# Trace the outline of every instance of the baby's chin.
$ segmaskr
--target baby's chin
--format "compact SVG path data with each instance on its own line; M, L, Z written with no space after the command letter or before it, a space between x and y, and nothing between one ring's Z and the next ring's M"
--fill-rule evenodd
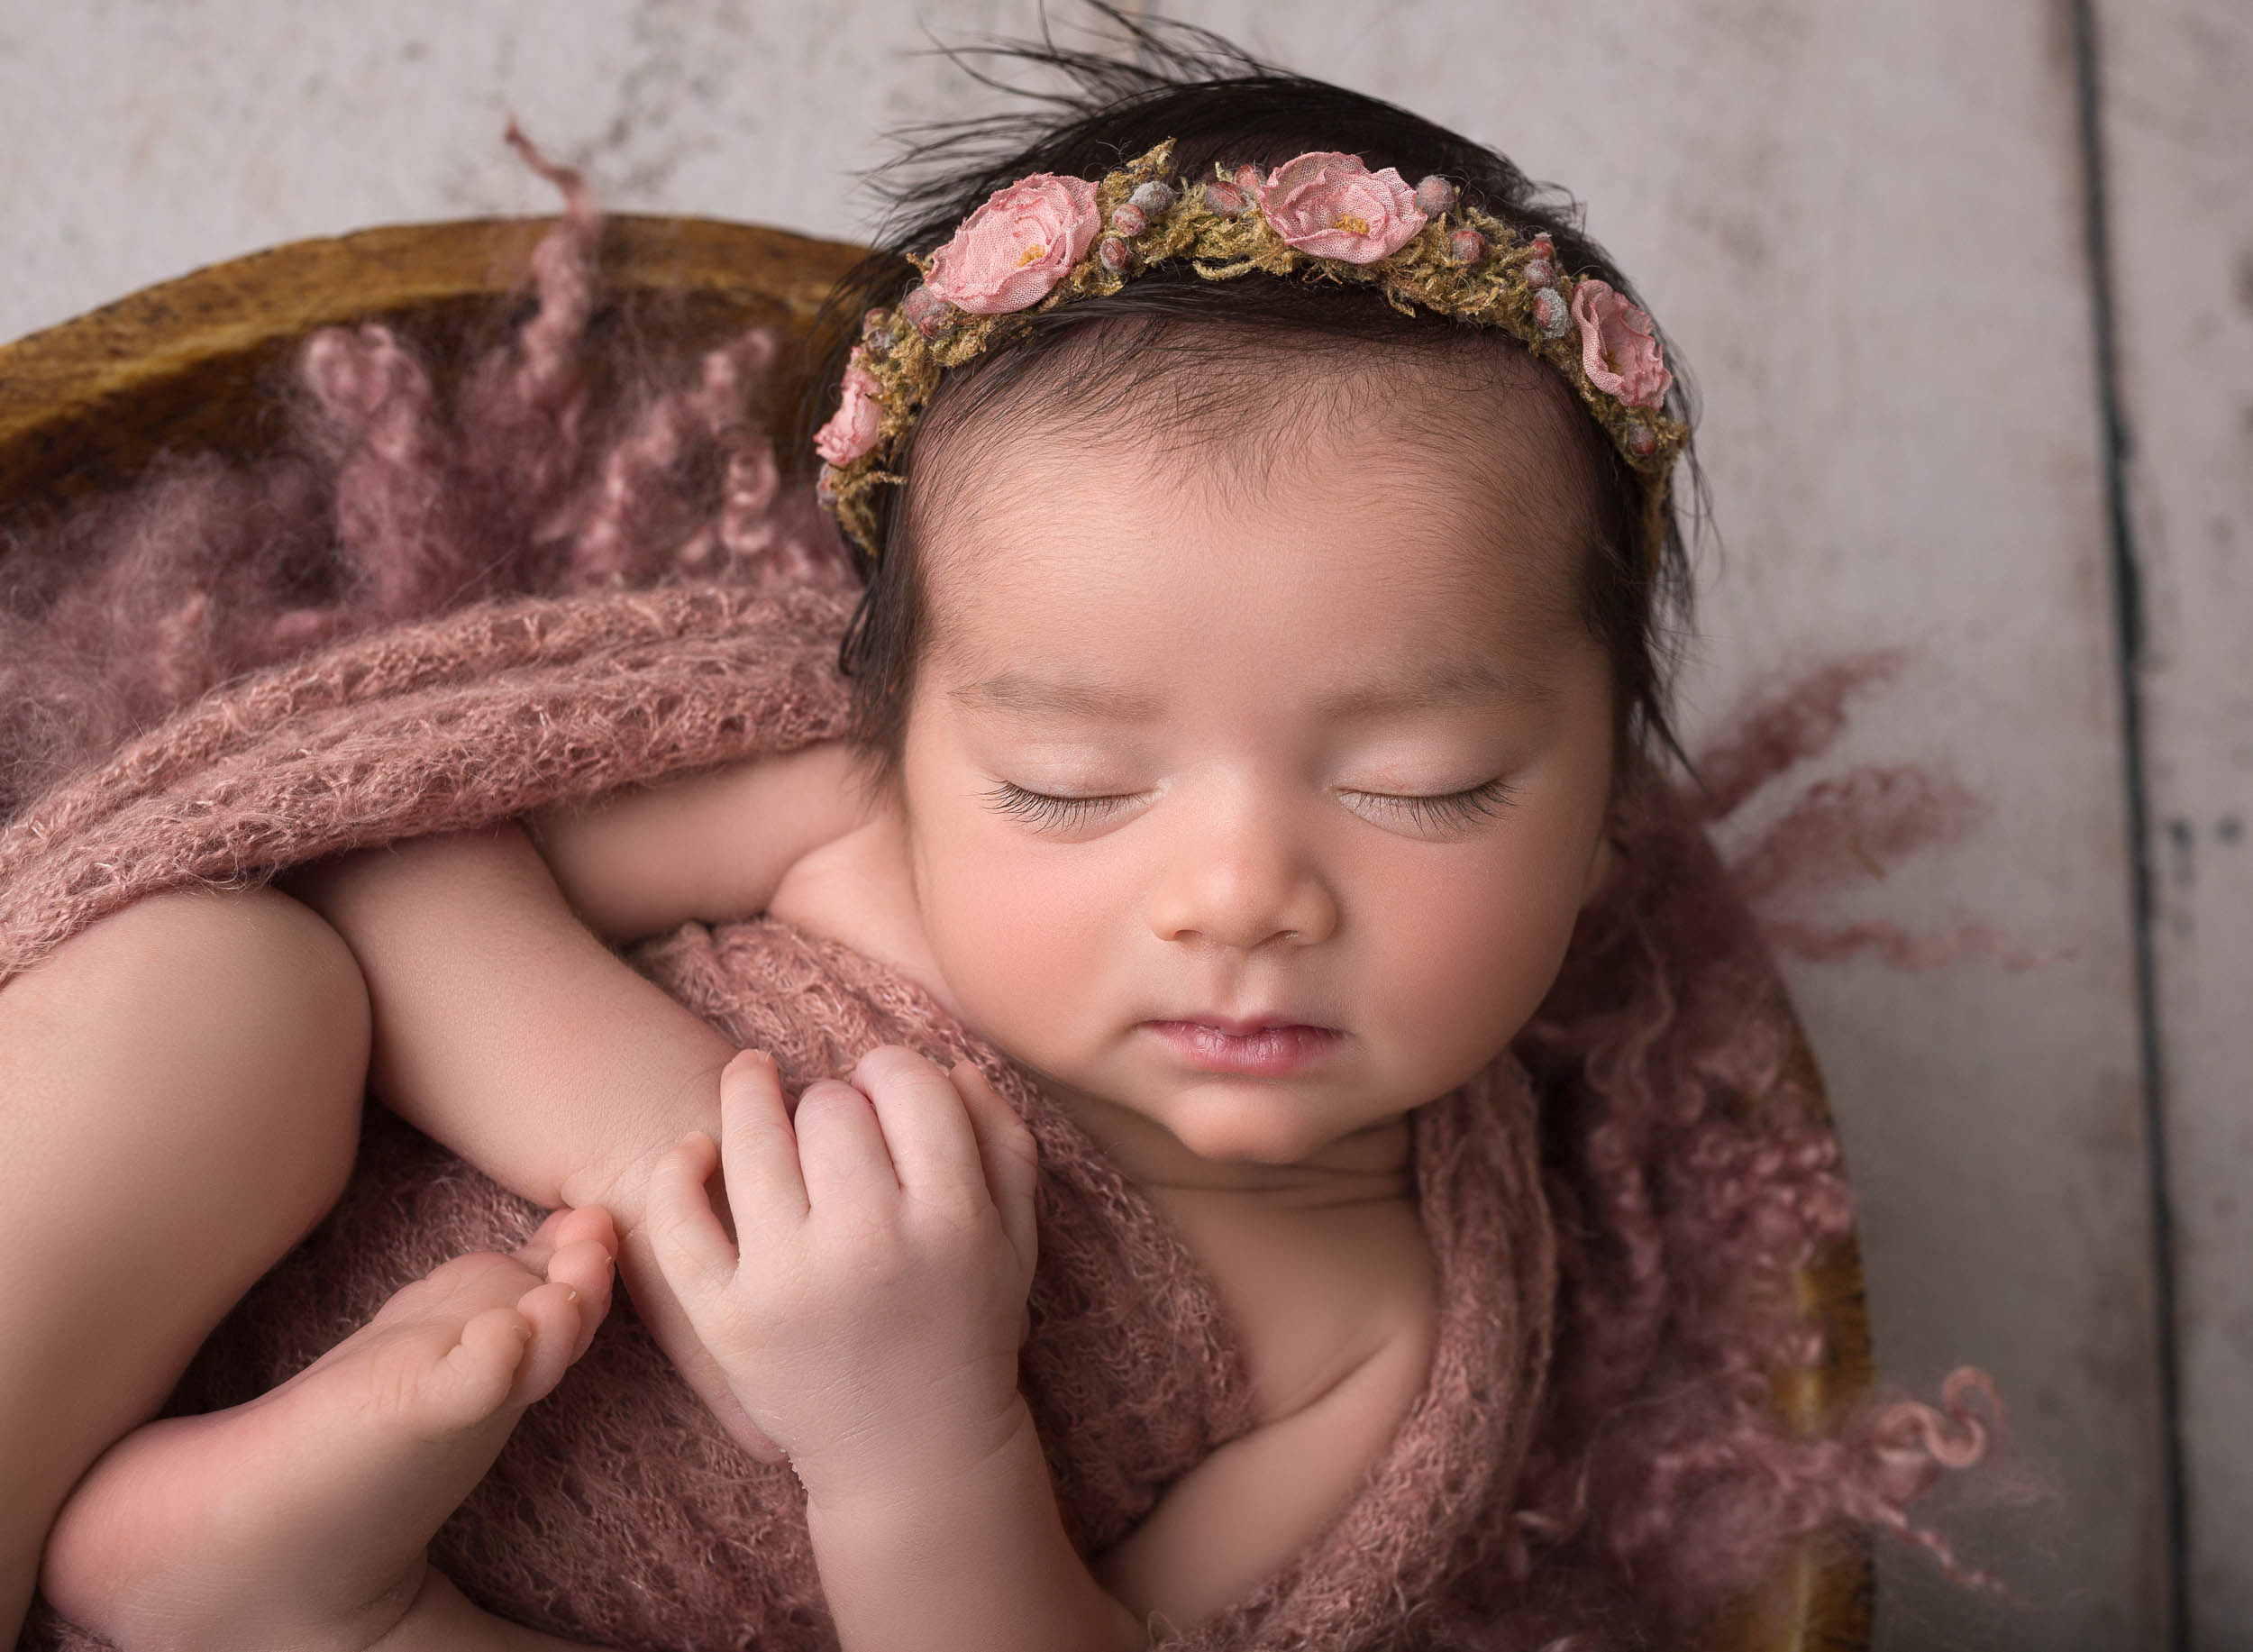
M1180 1098L1169 1109L1164 1123L1181 1145L1199 1158L1214 1164L1245 1164L1283 1166L1301 1164L1330 1144L1336 1137L1309 1129L1303 1120L1285 1117L1288 1103L1279 1097L1248 1100L1210 1094L1211 1086L1199 1086L1196 1093Z
M1366 1075L1348 1071L1298 1082L1154 1070L1143 1060L1095 1057L1048 1065L1012 1052L1124 1173L1137 1183L1213 1190L1303 1186L1307 1173L1393 1177L1405 1169L1409 1155L1405 1116L1411 1102L1392 1108L1373 1099Z
M1208 1164L1311 1168L1364 1168L1371 1139L1400 1126L1399 1114L1373 1120L1364 1112L1343 1120L1298 1087L1249 1080L1217 1077L1180 1086L1147 1112L1189 1153Z

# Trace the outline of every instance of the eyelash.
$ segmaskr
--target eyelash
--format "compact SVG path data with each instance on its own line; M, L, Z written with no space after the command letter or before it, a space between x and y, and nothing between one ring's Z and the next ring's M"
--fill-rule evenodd
M1108 796L1079 798L1056 796L1032 791L1005 780L998 782L986 794L990 806L1000 813L1015 817L1040 828L1075 826L1118 799Z
M1418 796L1364 792L1355 794L1381 803L1391 810L1409 816L1418 826L1462 827L1495 817L1515 801L1515 789L1506 779L1500 778L1453 793Z
M1446 794L1407 795L1364 792L1354 793L1383 805L1388 810L1409 817L1419 827L1459 828L1494 817L1514 801L1515 789L1506 779L1498 778L1472 788ZM1035 792L1002 780L986 793L990 808L1043 828L1077 826L1122 799L1114 796L1067 797Z

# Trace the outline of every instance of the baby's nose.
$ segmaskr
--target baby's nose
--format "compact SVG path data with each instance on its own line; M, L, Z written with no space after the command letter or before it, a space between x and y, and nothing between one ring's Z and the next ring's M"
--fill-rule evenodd
M1273 829L1246 830L1240 827L1179 843L1171 855L1151 900L1150 919L1154 933L1163 940L1250 951L1278 939L1308 946L1327 939L1337 926L1340 910L1330 881L1311 854L1288 835Z

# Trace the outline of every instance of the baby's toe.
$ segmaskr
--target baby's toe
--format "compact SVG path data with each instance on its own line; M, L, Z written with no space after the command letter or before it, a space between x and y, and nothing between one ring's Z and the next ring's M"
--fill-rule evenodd
M607 1286L597 1299L560 1280L552 1280L526 1292L514 1306L531 1328L521 1362L515 1370L506 1402L519 1407L534 1403L552 1392L568 1368L583 1351L607 1301Z
M449 1259L424 1276L402 1287L384 1303L370 1325L407 1327L440 1321L456 1329L468 1317L489 1306L510 1304L541 1277L515 1257L497 1253L471 1253Z
M477 1428L511 1402L532 1344L543 1335L543 1325L517 1307L522 1298L543 1286L542 1279L511 1257L493 1253L477 1253L452 1259L393 1295L367 1330L369 1379L374 1404L412 1437L433 1442ZM577 1318L570 1318L559 1334L577 1337ZM545 1335L559 1335L551 1308ZM349 1342L330 1356L341 1356L354 1345Z
M581 1298L599 1304L595 1310L597 1319L607 1305L615 1272L614 1253L599 1241L589 1239L565 1245L546 1260L545 1276L548 1281L566 1284L578 1291Z
M455 1340L425 1366L422 1383L414 1399L410 1425L420 1438L433 1440L470 1430L487 1421L510 1403L519 1374L528 1364L539 1331L530 1317L515 1308L496 1306L476 1313L461 1325Z
M590 1241L599 1244L608 1254L615 1255L617 1249L617 1238L615 1223L608 1211L601 1206L592 1205L560 1211L554 1238L559 1247L571 1244Z
M550 1214L526 1243L513 1254L517 1261L535 1273L543 1271L554 1255L577 1244L591 1242L599 1246L608 1255L615 1256L619 1246L615 1226L607 1211L599 1206L561 1209Z
M576 1292L577 1335L570 1345L570 1362L584 1355L612 1302L615 1275L614 1254L600 1240L579 1240L559 1250L547 1263L548 1282L566 1286Z
M586 1348L610 1302L612 1267L608 1218L597 1210L595 1222L543 1227L543 1237L566 1238L559 1249L534 1243L513 1256L481 1252L452 1259L393 1295L371 1325L367 1371L372 1405L415 1438L433 1442L477 1428L505 1410L520 1409L545 1396ZM524 1264L527 1255L537 1255L548 1277Z

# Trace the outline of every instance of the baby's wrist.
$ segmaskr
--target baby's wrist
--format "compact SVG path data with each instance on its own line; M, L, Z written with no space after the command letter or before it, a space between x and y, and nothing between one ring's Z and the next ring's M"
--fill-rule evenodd
M950 1481L826 1493L809 1486L807 1522L817 1567L843 1644L848 1647L914 1646L926 1652L1127 1652L1148 1644L1138 1616L1102 1589L1074 1550L1064 1529L1038 1435L1021 1397L1008 1437Z
M954 1419L907 1431L875 1431L842 1445L792 1453L791 1465L807 1494L809 1520L816 1510L834 1527L850 1527L865 1520L889 1521L902 1510L947 1507L975 1501L979 1492L1022 1474L1027 1459L1046 1466L1029 1408L1018 1394L999 1412L984 1418Z
M641 1228L646 1215L652 1175L660 1163L690 1131L700 1130L716 1141L720 1129L717 1067L699 1071L660 1109L634 1127L633 1136L647 1145L616 1155L601 1155L585 1163L563 1182L561 1201L571 1209L597 1204L610 1213L622 1237ZM732 1238L734 1231L722 1180L716 1176L707 1190L715 1210Z

